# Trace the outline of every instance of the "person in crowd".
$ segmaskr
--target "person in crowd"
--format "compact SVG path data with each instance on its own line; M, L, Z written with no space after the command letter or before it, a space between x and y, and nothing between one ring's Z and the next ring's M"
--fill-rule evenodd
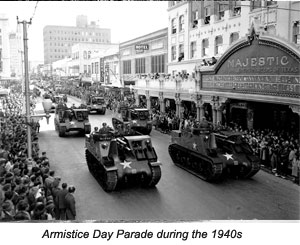
M69 220L75 220L76 218L76 204L74 195L75 191L76 190L74 186L70 186L68 189L68 192L65 197L66 213L66 219Z
M67 183L63 183L62 185L62 189L57 192L56 201L59 211L59 219L62 220L66 220L66 204L65 197L68 192L67 185Z

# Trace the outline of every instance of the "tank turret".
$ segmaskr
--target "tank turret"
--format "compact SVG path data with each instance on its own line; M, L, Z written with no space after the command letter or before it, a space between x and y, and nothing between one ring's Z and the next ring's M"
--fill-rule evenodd
M161 163L158 161L156 153L152 145L150 136L144 135L122 135L111 132L106 133L94 132L91 134L86 136L85 144L86 148L86 159L89 170L105 191L109 192L128 183L140 184L145 187L154 187L159 181L161 177Z

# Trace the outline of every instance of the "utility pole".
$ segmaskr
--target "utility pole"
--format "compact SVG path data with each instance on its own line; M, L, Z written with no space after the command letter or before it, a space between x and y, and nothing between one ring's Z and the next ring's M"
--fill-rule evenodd
M28 49L27 40L28 42L27 33L27 25L32 23L31 22L31 18L29 22L25 21L19 21L17 16L17 23L23 25L23 31L24 51L24 58L25 78L24 76L25 84L25 94L24 94L26 101L26 114L27 134L27 156L28 158L32 158L32 145L31 132L31 128L30 123L31 125L30 107L30 103L29 84L28 63Z

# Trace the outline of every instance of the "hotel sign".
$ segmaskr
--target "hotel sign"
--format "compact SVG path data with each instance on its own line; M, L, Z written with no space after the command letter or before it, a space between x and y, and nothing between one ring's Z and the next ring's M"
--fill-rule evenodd
M149 45L147 44L137 44L139 45L135 45L135 49L136 51L140 51L149 50Z

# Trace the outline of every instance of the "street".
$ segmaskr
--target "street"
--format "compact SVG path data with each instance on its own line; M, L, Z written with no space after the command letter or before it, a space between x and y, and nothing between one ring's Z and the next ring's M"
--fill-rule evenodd
M299 187L290 181L278 178L262 170L251 179L243 180L227 179L219 183L208 183L175 166L168 153L168 146L170 142L170 136L159 132L153 129L151 136L158 158L161 163L162 176L160 181L155 188L147 189L136 187L124 188L111 193L106 193L101 187L88 170L85 158L85 139L74 132L61 139L54 129L54 114L52 113L48 126L45 119L40 122L41 126L39 137L40 151L46 151L50 161L50 166L62 179L61 183L65 182L69 185L75 185L76 189L75 193L77 213L77 219L81 221L85 220L110 221L165 221L169 222L178 221L227 220L299 220ZM108 109L105 115L89 115L92 129L96 126L100 128L103 121L111 125L112 112ZM79 99L69 97L68 105L81 103ZM40 98L36 109L42 108Z

